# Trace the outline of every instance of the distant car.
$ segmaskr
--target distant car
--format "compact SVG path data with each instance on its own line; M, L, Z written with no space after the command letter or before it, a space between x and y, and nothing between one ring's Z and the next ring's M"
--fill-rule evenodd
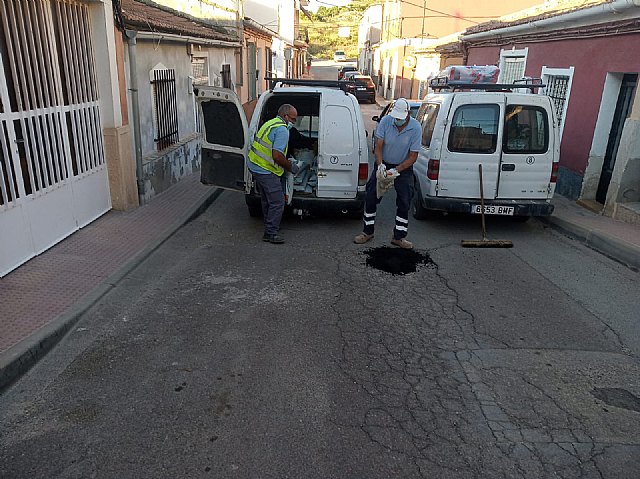
M343 62L347 60L346 55L344 51L335 51L334 54L334 61L337 62Z
M346 65L344 66L339 67L338 72L338 80L342 80L344 76L347 72L354 71L358 71L358 68L355 66Z
M410 115L415 118L423 102L422 100L408 100L410 108ZM394 105L395 101L393 101L386 105L380 114L372 117L372 120L379 123L383 117L387 115L390 112ZM374 128L371 133L372 141L372 149L375 149L375 134L376 128Z
M347 92L352 94L359 100L366 100L371 103L375 103L375 85L370 76L359 74L349 76L345 73L345 85L343 89Z

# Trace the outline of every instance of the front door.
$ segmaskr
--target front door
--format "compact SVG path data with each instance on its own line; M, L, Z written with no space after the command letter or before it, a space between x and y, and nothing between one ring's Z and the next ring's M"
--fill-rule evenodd
M611 180L621 136L625 121L629 115L634 95L634 91L637 84L638 74L624 74L616 106L612 125L607 146L602 170L596 195L596 200L600 203L605 204L608 188Z
M237 95L233 91L224 88L209 86L198 87L198 101L200 112L201 130L203 134L201 153L201 183L216 186L221 188L247 192L248 182L245 160L248 149L248 128L246 116Z

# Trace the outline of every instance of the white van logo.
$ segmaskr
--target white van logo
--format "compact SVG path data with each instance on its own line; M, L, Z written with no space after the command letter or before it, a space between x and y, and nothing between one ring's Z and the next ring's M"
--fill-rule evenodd
M526 159L526 163L530 165L534 163L535 162L535 158L532 156L528 156Z

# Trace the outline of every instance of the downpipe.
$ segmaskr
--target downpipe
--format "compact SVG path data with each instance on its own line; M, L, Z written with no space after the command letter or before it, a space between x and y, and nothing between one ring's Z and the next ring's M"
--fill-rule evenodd
M125 30L125 37L127 41L129 56L129 65L130 87L132 118L134 133L134 139L137 183L139 204L141 206L145 204L145 189L143 168L142 161L142 152L140 130L140 118L139 107L138 86L136 46L137 44L136 40L137 32L132 30Z

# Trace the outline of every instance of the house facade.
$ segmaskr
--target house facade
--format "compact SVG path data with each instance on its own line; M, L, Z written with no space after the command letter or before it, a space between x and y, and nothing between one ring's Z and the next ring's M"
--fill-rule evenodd
M593 209L629 222L640 222L640 101L637 94L638 77L640 70L640 56L632 54L640 49L640 3L632 1L615 0L611 1L570 2L533 17L482 25L468 30L461 38L467 64L495 64L501 67L501 83L524 77L541 78L546 87L542 92L551 96L556 107L556 120L561 132L560 168L556 192L572 199L576 199Z
M438 71L439 61L431 55L423 55L433 47L435 41L441 38L490 19L531 6L544 3L544 0L511 0L507 2L498 2L494 0L476 0L472 2L461 0L434 0L419 2L407 2L400 0L385 0L382 11L381 39L379 44L371 47L375 50L374 55L372 76L379 76L379 93L388 99L404 96L417 97L419 92L426 93L426 89L421 87L429 77Z
M0 71L0 179L0 277L102 215L112 207L107 166L109 155L117 151L117 138L127 138L126 107L120 103L112 6L110 1L48 0L14 0L0 3Z

